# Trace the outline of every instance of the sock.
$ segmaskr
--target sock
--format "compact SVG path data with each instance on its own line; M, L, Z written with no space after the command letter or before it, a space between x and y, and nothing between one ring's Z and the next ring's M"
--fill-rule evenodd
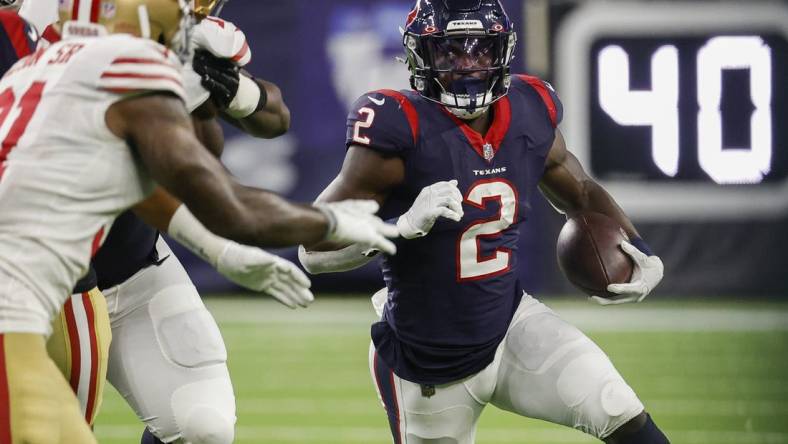
M141 440L141 444L162 444L164 443L157 438L146 428L143 433Z
M656 425L647 413L646 421L644 425L636 432L628 435L619 437L617 441L618 444L670 444L668 439Z

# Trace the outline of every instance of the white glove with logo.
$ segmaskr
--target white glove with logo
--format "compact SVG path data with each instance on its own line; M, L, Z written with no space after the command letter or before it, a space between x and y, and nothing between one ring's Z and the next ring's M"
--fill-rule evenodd
M293 263L258 248L247 246L230 241L219 256L216 266L217 271L235 283L251 290L267 293L289 308L306 307L313 301L314 297L310 290L311 283L307 276Z
M209 17L202 20L199 24L195 26L191 37L192 41L196 48L207 50L215 56L224 59L228 59L234 63L237 67L242 67L248 64L251 59L251 52L244 33L232 23L216 17Z
M192 42L196 52L205 51L213 56L226 62L228 67L234 67L234 73L229 73L236 78L231 93L232 97L226 98L225 102L232 103L243 117L255 109L259 101L261 93L256 83L244 75L238 73L238 69L248 64L251 59L251 52L244 33L232 23L215 17L207 17L194 27ZM192 63L186 63L183 70L184 85L187 93L187 109L192 112L209 99L211 93L204 83L211 80L213 84L222 84L220 80L212 79L203 66L198 74ZM195 61L199 58L195 54Z
M660 258L655 255L649 256L627 241L622 241L621 247L633 260L635 265L632 277L630 283L620 284L610 284L607 288L608 292L620 295L614 298L602 298L595 295L590 298L601 305L612 305L633 302L640 302L656 287L663 278L664 270L664 266Z
M396 225L402 237L408 239L422 237L429 233L438 218L443 217L455 221L460 221L464 214L462 207L463 196L457 187L458 180L437 182L422 189L416 198L411 208L398 219Z
M337 202L315 204L315 208L323 212L329 219L329 230L325 240L342 244L357 244L365 248L378 250L391 255L396 254L396 245L386 238L396 238L400 233L395 225L387 224L375 215L379 208L378 203L372 200L346 200Z

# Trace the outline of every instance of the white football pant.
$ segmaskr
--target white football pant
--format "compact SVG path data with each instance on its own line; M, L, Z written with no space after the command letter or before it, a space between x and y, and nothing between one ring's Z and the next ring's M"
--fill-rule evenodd
M145 268L120 285L104 291L110 316L113 339L110 349L108 372L108 380L121 394L152 433L165 443L202 444L230 444L234 439L235 399L226 363L227 353L216 322L206 308L184 269L163 239L159 239L157 247L160 258L166 258L161 265Z
M371 343L369 355L370 369L377 392L386 409L395 444L474 444L477 420L487 404L522 415L572 427L602 439L643 411L643 405L600 348L576 328L558 317L552 310L529 295L524 295L492 363L479 373L454 383L435 386L433 395L427 397L419 384L404 380L395 375L377 355ZM373 303L380 308L385 289L373 296Z

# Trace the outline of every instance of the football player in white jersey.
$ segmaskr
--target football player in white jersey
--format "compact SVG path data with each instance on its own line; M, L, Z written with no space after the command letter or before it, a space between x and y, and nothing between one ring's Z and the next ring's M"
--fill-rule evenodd
M78 396L84 417L92 424L100 408L109 357L109 341L114 335L110 379L146 425L142 443L170 442L215 443L233 442L235 406L224 345L215 322L204 306L185 271L159 235L136 216L142 215L163 231L169 232L233 281L255 291L265 291L289 307L304 306L313 301L308 278L292 264L259 249L234 243L211 234L179 203L159 189L133 212L127 211L117 219L92 263L99 272L98 281L110 297L114 332L110 332L110 318L104 296L96 288L86 295L81 289L68 301L53 325L53 333L47 344L48 351ZM289 113L276 86L239 70L252 58L244 34L232 24L215 17L205 17L191 38L197 49L193 65L186 65L187 104L199 139L217 156L222 152L222 132L215 116L220 115L257 137L274 137L288 130ZM17 43L12 32L21 26L45 30L43 45L60 40L57 30L49 25L59 14L64 22L71 19L99 20L92 10L100 5L91 2L90 8L74 8L70 1L25 0L18 16L10 15L9 41ZM181 341L180 328L162 328L170 322L153 322L150 308L165 297L168 302L166 318L178 317L177 325L194 324L199 334L190 338L191 352L176 361L162 344ZM222 6L198 0L195 5L199 19ZM94 288L98 277L92 272L92 280L82 279L77 287ZM23 55L31 51L28 46L37 42L21 39ZM20 57L9 54L8 66ZM187 396L190 402L173 402ZM19 7L19 0L10 7Z
M116 214L145 198L156 182L183 201L208 229L227 238L255 245L278 246L300 243L311 244L324 240L364 244L393 253L393 245L383 236L395 236L398 231L373 216L378 205L364 201L350 201L317 208L290 204L273 194L238 185L196 139L185 106L178 55L184 55L188 48L190 11L184 0L118 0L103 26L65 23L64 40L19 61L0 82L0 252L0 420L0 430L8 442L95 442L80 414L73 394L46 354L44 341L54 317L77 279L86 272L90 256L99 248ZM180 344L168 344L177 355ZM80 38L81 34L100 38Z

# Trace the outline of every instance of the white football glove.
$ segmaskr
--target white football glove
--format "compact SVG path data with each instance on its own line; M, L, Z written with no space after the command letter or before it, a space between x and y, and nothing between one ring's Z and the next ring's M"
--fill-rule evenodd
M400 233L395 225L387 224L375 215L379 208L378 203L372 200L346 200L337 202L315 204L315 208L324 212L330 221L329 231L325 240L342 244L357 244L365 248L378 250L391 255L396 254L396 247L388 238L396 238Z
M612 305L633 302L640 302L656 287L663 278L664 270L664 266L660 258L656 255L648 256L626 240L621 242L621 247L633 260L635 265L630 283L608 285L607 291L619 295L613 298L604 298L596 296L592 296L589 298L602 305Z
M195 50L204 50L221 59L226 59L238 67L243 67L251 61L251 52L244 33L232 23L215 17L207 17L194 27L192 35L192 44ZM201 74L196 73L191 62L184 65L183 73L184 85L186 92L187 109L192 112L209 99L211 93L203 86ZM244 117L254 110L259 100L261 92L255 82L244 75L240 75L238 85L232 102L235 107L240 109L239 113Z
M218 58L229 59L235 64L240 67L247 65L251 59L251 52L244 33L232 23L216 17L207 17L195 26L191 37L193 45L198 49L203 49L210 52Z
M243 245L230 241L226 246L218 258L216 269L223 275L235 283L251 290L267 293L289 308L306 307L314 300L314 296L309 289L311 285L309 278L293 263L258 248Z
M457 187L458 180L437 182L422 189L416 198L411 208L398 219L396 224L402 238L411 239L425 236L432 228L439 216L455 221L460 221L464 213L462 207L463 196Z

